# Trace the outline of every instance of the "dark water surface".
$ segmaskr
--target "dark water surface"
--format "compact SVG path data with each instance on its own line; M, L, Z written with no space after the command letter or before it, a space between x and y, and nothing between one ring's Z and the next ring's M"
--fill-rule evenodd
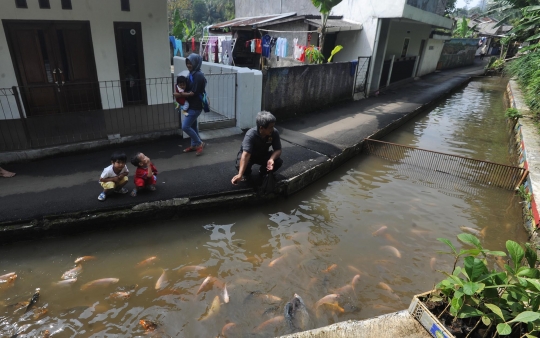
M482 243L489 249L502 250L506 240L526 241L519 200L512 192L465 182L446 184L425 179L427 173L371 156L360 156L296 195L261 207L215 212L210 210L182 219L114 228L110 231L21 243L0 247L0 275L15 271L18 276L14 282L0 284L0 336L38 337L46 328L55 337L216 337L229 322L227 337L275 336L292 332L283 317L285 304L297 293L304 301L311 319L295 325L308 329L350 319L362 319L407 308L413 295L429 290L444 276L435 269L450 270L451 258L436 253L446 249L435 238L447 237L460 247L455 238L462 225L483 232ZM504 116L503 92L506 82L497 77L473 82L443 102L428 115L420 116L386 138L387 141L502 163L511 164L512 158ZM75 258L86 255L96 256L94 260L83 262L76 282L66 286L55 285L64 273L73 268ZM27 312L12 304L27 300L39 286L41 296L37 304ZM84 284L100 278L119 278L117 283L87 289ZM142 318L158 323L158 331L147 335L139 322ZM317 305L317 301L333 292L340 295L334 304ZM210 286L197 294L202 283L209 276L215 278ZM204 270L187 272L185 266L202 266ZM149 257L157 257L143 267L136 265ZM130 298L114 298L116 292L125 292ZM34 308L47 309L46 313L39 315ZM225 303L224 288L228 290L229 302Z

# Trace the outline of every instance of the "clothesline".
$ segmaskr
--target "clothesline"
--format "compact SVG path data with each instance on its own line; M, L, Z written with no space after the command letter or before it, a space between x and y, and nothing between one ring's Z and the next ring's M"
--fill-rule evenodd
M268 32L285 33L318 33L318 31L317 30L313 31L287 31L271 30L259 28L259 30Z

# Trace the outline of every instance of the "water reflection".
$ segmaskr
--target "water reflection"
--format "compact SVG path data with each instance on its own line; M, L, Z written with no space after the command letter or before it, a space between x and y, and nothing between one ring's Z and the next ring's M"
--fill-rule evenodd
M0 249L0 275L13 271L18 275L14 282L0 284L0 335L8 337L18 332L20 337L39 337L46 329L55 337L215 337L223 331L228 337L268 337L287 333L294 329L285 316L284 307L296 292L303 299L310 319L300 323L309 329L351 319L361 319L406 308L412 296L430 289L442 276L437 270L449 270L452 259L435 252L446 249L435 238L448 237L459 247L455 239L462 226L484 231L483 244L494 251L504 249L505 240L526 241L526 236L521 224L521 210L517 198L510 192L458 180L441 180L418 168L401 166L375 157L360 157L349 162L327 177L290 198L254 208L250 207L223 212L207 212L174 220L114 228L106 233L89 233L65 238L45 238L41 241L5 246ZM447 101L432 114L418 118L390 137L390 141L509 163L505 124L497 122L502 114L497 103L504 87L491 84L489 80L473 83ZM33 308L25 314L10 305L29 299L36 287L41 288L41 296L36 306L47 309L45 314L35 320ZM83 261L76 281L62 287L56 284L64 273L75 267L74 259L86 255L96 256L94 260ZM118 282L81 290L82 285L103 278L119 278ZM157 322L157 330L147 334L139 323L141 319ZM476 135L489 128L489 135L484 142ZM147 264L137 264L155 255Z

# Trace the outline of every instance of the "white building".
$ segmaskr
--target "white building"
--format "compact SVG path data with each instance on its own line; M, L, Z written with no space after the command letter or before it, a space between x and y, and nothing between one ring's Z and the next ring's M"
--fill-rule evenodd
M154 84L164 81L150 79L168 78L167 95L171 92L171 77L168 36L167 0L1 0L0 5L0 87L0 120L12 120L62 115L66 117L76 112L115 110L130 106L157 105L173 100L171 95L163 96ZM110 131L104 131L105 136L115 128L103 122ZM8 127L13 129L23 128L15 123ZM6 128L6 121L0 129ZM34 135L26 135L30 140ZM42 129L47 127L41 124Z
M371 57L369 71L367 75L367 88L370 93L388 84L407 78L424 75L434 71L443 47L445 36L440 39L433 32L435 28L452 28L452 20L442 16L445 6L445 0L380 0L376 1L364 0L344 0L332 9L331 15L342 16L343 20L354 24L361 25L362 30L354 30L334 32L331 37L327 37L325 41L335 41L335 45L342 45L344 49L334 57L334 61L349 61L356 60L360 56ZM252 0L236 0L236 17L262 16L274 14L293 13L300 15L311 15L319 13L310 0L297 0L293 1L271 0L260 1Z

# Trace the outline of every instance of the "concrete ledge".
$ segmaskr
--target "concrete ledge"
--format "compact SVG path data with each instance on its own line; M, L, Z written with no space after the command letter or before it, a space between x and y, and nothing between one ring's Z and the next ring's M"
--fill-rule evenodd
M280 338L348 338L352 337L363 338L427 338L432 336L405 310L398 312L392 313L361 321L349 321L337 323L332 325L317 329L283 336Z
M0 153L0 163L5 164L15 162L21 162L51 157L57 155L88 151L109 147L112 145L136 143L149 140L155 140L160 138L171 137L181 135L181 129L165 131L115 138L104 140L100 140L77 143L73 144L59 145L53 147L27 150L15 152L10 152Z

